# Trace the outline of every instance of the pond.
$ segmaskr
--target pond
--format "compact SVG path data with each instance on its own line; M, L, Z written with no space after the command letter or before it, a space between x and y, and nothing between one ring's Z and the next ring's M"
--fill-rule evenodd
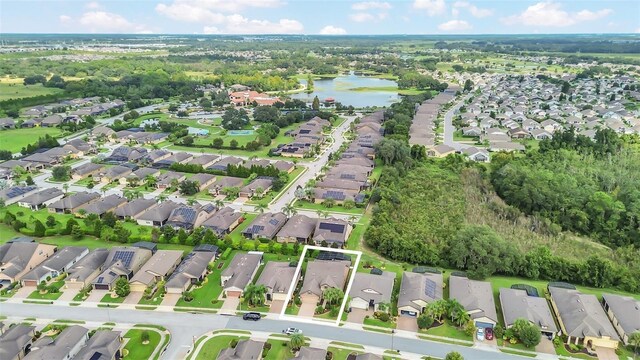
M253 130L228 130L226 135L233 136L252 135L256 132Z
M316 95L322 103L328 98L332 98L337 102L339 102L346 106L351 105L357 108L371 106L377 106L379 107L388 106L395 102L400 101L400 97L397 92L397 84L395 81L364 76L355 75L352 71L349 75L343 75L330 79L314 80L313 92L310 95L305 92L292 94L291 98L307 101L311 102ZM305 78L299 81L305 86L307 82Z

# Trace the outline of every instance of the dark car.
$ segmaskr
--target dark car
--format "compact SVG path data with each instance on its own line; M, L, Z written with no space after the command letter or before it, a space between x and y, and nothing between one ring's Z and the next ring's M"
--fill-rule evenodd
M250 320L257 321L261 319L261 315L259 313L253 312L249 312L244 314L243 315L243 320Z
M493 340L494 336L494 332L492 328L486 328L485 331L485 336L486 340Z

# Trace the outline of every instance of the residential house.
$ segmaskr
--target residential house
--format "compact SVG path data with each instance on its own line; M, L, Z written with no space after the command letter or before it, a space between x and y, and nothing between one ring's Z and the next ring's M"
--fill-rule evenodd
M553 137L552 133L548 132L547 130L541 129L534 129L530 131L531 136L536 140L547 140L552 138Z
M455 299L463 306L474 322L475 326L480 328L493 328L498 322L497 313L491 283L482 281L471 280L465 277L451 275L449 282L449 294L451 299Z
M205 154L195 157L188 162L188 164L195 165L199 165L206 169L213 165L219 158L219 156L218 155L208 154Z
M150 208L146 211L141 214L137 216L136 220L139 225L150 226L163 226L166 222L174 209L182 206L182 204L176 203L170 200L166 200Z
M305 244L310 240L317 223L317 219L302 215L293 215L279 231L276 236L278 242L297 242Z
M0 129L3 130L14 129L15 127L15 123L14 119L10 118L0 118Z
M173 164L185 164L193 159L193 155L188 153L182 152L176 152L170 156L161 160L154 162L154 167L169 167Z
M356 190L352 190L335 188L321 188L317 187L313 188L312 199L314 203L319 204L327 200L331 200L337 204L344 204L345 201L352 201L357 204L364 202L365 195Z
M251 252L247 253L236 253L236 254L230 263L221 273L221 285L223 286L223 290L227 297L240 297L246 287L253 279L261 264L263 257L263 253L259 252Z
M119 331L103 330L97 330L89 339L86 344L75 356L72 360L120 360L122 357L122 351L123 339Z
M158 204L155 199L139 198L132 200L115 209L114 213L118 218L122 220L127 219L136 219L146 211L152 208Z
M327 189L342 189L354 191L359 191L363 190L367 185L365 181L365 183L348 179L342 179L338 177L331 175L327 175L323 181L316 183L316 188Z
M96 138L105 138L110 141L112 140L112 136L115 135L116 132L112 129L108 127L104 126L99 126L95 128L90 130L91 137L95 139Z
M477 126L473 126L471 127L464 127L462 130L463 135L465 136L474 137L478 137L482 134L482 130L478 127Z
M64 194L62 190L55 188L47 188L27 196L18 201L18 205L36 211L41 209L63 198Z
M516 128L511 129L508 131L508 135L513 139L524 139L528 137L529 133L525 130L520 127L516 127Z
M67 276L65 279L65 286L69 288L81 289L90 285L93 281L102 271L108 256L109 256L109 249L99 248L92 251L81 259L74 265L67 270Z
M141 167L125 177L120 178L119 181L121 185L127 185L131 187L138 186L146 182L147 177L156 177L160 174L160 170L152 168L145 167Z
M130 280L130 287L131 291L142 291L158 282L164 280L176 269L182 258L182 251L176 250L158 250L140 269Z
M446 157L447 155L455 153L455 148L445 144L441 144L427 150L427 155L431 157Z
M462 151L463 154L467 156L467 158L473 161L480 162L489 162L490 158L489 152L483 148L469 147Z
M280 212L276 213L262 213L257 216L242 233L243 236L250 239L255 239L262 238L271 240L275 237L279 230L283 227L287 220L287 216Z
M212 230L216 235L221 236L228 234L236 228L240 223L243 219L242 214L229 207L226 207L219 210L201 224L201 226L205 227Z
M295 287L299 279L294 280L296 270L296 266L291 266L290 262L281 262L271 261L266 263L260 276L256 282L256 285L263 285L267 289L266 294L266 301L285 301L290 289Z
M93 163L89 162L89 163L84 164L72 169L71 174L72 172L72 180L80 180L98 173L105 170L103 165Z
M142 147L135 147L121 146L113 150L113 151L109 157L105 158L105 162L113 163L117 163L136 162L147 156L148 150Z
M5 206L8 206L17 202L32 194L36 193L39 189L35 186L11 186L13 187L8 187L4 189L0 190L0 197L4 202Z
M365 310L379 311L380 304L387 304L385 311L390 312L391 301L393 290L395 277L395 273L385 272L381 275L362 273L356 272L348 295L351 300L349 307Z
M221 350L216 359L219 360L257 360L262 359L262 353L265 343L266 342L252 340L250 339L246 339L238 341L235 347L226 348Z
M65 214L75 213L83 206L90 203L100 199L100 194L96 192L77 192L79 193L72 194L55 202L51 204L47 207L49 212L56 213L67 213Z
M72 246L67 246L58 251L45 260L22 277L21 281L23 286L30 286L35 287L43 282L47 283L50 279L54 279L65 273L75 264L89 253L89 249L86 247Z
M267 177L260 177L262 178L257 178L252 181L247 185L241 188L239 194L240 197L248 198L257 197L261 198L271 189L273 182L273 178Z
M223 190L227 188L240 187L243 185L243 179L241 178L222 176L218 176L214 182L210 185L208 189L210 194L216 196L222 194Z
M212 165L206 168L210 170L227 171L229 165L233 165L235 166L239 165L244 161L240 158L235 157L231 156L229 156L221 159Z
M77 138L72 140L67 141L62 147L65 150L72 154L74 158L86 156L91 154L95 154L97 152L97 148L93 145L81 139Z
M134 276L143 265L147 261L151 258L152 254L151 250L134 247L113 247L110 251L107 259L105 262L105 267L103 271L92 283L95 290L111 290L119 278L123 277L129 280Z
M64 120L62 116L58 114L54 114L46 117L42 120L41 125L43 127L55 127L63 123Z
M80 207L79 212L83 211L87 214L95 214L101 217L108 212L114 212L118 208L126 203L127 203L127 199L122 197L118 195L113 194L84 205Z
M23 276L33 269L45 260L54 254L56 246L32 242L14 242L4 244L0 246L0 286L5 287L14 282L21 280Z
M165 285L166 292L169 294L181 294L188 289L191 285L204 280L208 272L208 265L214 261L216 256L216 252L194 251L186 256L182 262L181 262L167 281Z
M546 298L529 295L525 289L500 288L499 292L499 296L503 314L504 323L507 329L512 327L517 319L526 319L539 328L544 336L554 337L558 331Z
M629 345L629 341L630 335L640 331L640 301L631 297L604 293L606 294L602 294L602 302L604 309L624 344Z
M519 143L509 142L490 142L488 149L492 152L499 151L513 152L516 151L523 151L525 150L525 146Z
M201 191L205 189L214 183L216 179L216 176L214 175L203 173L198 173L200 174L196 174L189 178L189 181L195 182L197 184L199 191Z
M548 288L551 298L551 302L552 308L557 318L563 334L567 336L567 344L581 344L590 350L594 350L598 347L613 349L617 348L620 339L603 308L595 295L581 293L577 290L568 288L553 286L550 284Z
M295 357L289 360L319 360L326 359L327 351L324 349L308 347L309 346L302 346Z
M101 182L107 184L125 177L132 173L132 168L127 166L116 165L105 169L93 175L93 180L96 182Z
M216 210L214 206L210 204L200 205L193 206L182 205L174 209L171 213L165 224L166 226L170 226L176 229L181 228L187 230L192 230L198 227L206 220L214 214Z
M83 346L87 343L89 330L79 325L72 325L62 330L55 338L47 336L40 338L34 342L31 348L31 352L24 357L24 360L62 360L73 359Z
M318 244L326 243L330 245L336 244L343 248L352 230L352 226L346 221L335 218L328 218L326 219L319 219L317 222L312 239L314 243Z
M164 173L159 175L156 179L156 188L161 189L166 189L172 186L172 183L175 182L179 183L186 180L186 176L182 173L172 171L168 171Z
M423 273L409 272L403 272L402 276L402 280L398 297L398 311L401 316L418 317L429 303L443 299L443 277L441 273L437 272L427 272Z
M304 276L303 284L300 290L300 296L303 302L318 303L323 297L324 291L329 288L337 288L344 291L345 284L350 270L351 262L347 260L314 260L308 262Z
M278 160L272 165L281 172L292 173L295 169L295 164L291 162L287 161Z
M26 170L28 172L32 172L38 170L44 169L45 165L40 163L27 161L23 160L8 160L0 163L0 168L3 169L12 170L19 166Z
M35 326L30 326L21 324L17 324L4 331L0 336L0 358L8 360L19 360L23 359L27 352L30 351L32 345L35 338Z

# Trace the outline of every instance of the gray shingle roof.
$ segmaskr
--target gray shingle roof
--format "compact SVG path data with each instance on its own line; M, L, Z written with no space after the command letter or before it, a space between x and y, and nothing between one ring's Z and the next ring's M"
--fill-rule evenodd
M256 285L263 285L267 288L269 293L288 293L295 275L296 267L290 266L289 262L281 262L269 261L264 267L260 276L256 282Z
M386 272L382 275L377 275L365 273L355 273L349 296L352 298L360 298L368 302L373 299L375 304L385 303L390 304L391 302L391 297L393 290L395 274Z
M237 253L234 257L229 265L223 270L221 275L224 277L230 277L224 285L224 289L231 287L236 287L243 290L252 280L252 275L257 267L259 266L262 259L262 253L249 253L245 254L241 253Z
M475 319L484 316L496 322L498 321L492 288L490 282L471 280L465 277L455 276L451 276L449 285L450 297L457 300L467 311L477 311L470 314L472 319Z
M94 334L85 345L77 354L72 360L112 360L122 344L120 331L98 330Z
M36 193L30 195L19 201L21 203L25 203L31 205L40 205L47 201L49 201L57 197L64 195L61 189L55 188L48 188L40 191Z
M546 332L550 332L557 333L557 328L546 299L541 297L529 296L525 290L502 288L500 290L500 298L505 324L508 327L514 324L517 319L523 318L528 320Z
M264 213L257 216L251 223L243 232L244 235L248 237L251 236L256 235L263 238L272 239L276 234L280 230L287 220L287 216L282 213L278 212L279 213Z
M351 262L349 261L333 261L315 260L308 262L302 287L299 293L312 293L322 298L322 287L332 287L340 289L344 288L345 283Z
M83 282L88 279L89 276L97 270L101 269L107 258L109 254L109 250L103 248L99 248L94 250L84 257L69 269L68 272L67 280L75 280L79 282Z
M261 359L262 355L262 350L264 346L264 342L248 339L244 340L240 340L237 344L235 348L228 348L221 350L216 360L252 360Z
M44 337L37 340L32 347L32 351L28 355L24 357L24 360L66 360L72 349L79 343L84 343L88 333L88 329L78 325L74 325L64 329L55 339Z
M627 335L640 331L640 301L630 297L611 294L603 294L602 296L604 301L608 304L609 308L613 313L622 328Z
M132 217L136 216L144 211L153 207L157 204L155 199L149 199L139 198L131 201L117 208L114 212L115 215L119 217Z
M277 237L296 238L301 238L305 239L310 237L313 233L316 227L317 219L311 218L307 216L303 215L295 215L290 218L277 234Z
M423 310L413 301L420 300L429 303L443 298L443 278L442 274L424 273L424 274L409 272L403 272L400 290L398 297L398 307L410 306L419 311Z
M0 338L0 358L5 359L14 359L25 347L31 340L36 326L29 326L18 324L8 329Z
M84 253L88 251L88 247L68 246L58 251L53 255L45 260L39 265L22 277L22 280L38 280L51 271L55 271L59 273L63 272L65 266L69 265L72 261Z
M96 192L78 192L56 201L47 207L51 209L68 210L74 209L82 205L84 205L93 201L100 198L100 194Z
M207 266L215 259L215 253L211 252L192 252L185 257L185 258L179 265L166 283L166 288L184 288L192 279L196 279L206 272Z
M171 271L173 267L182 257L182 251L178 250L158 250L140 269L131 279L130 282L139 282L146 285L153 283L155 276L159 276L163 277L169 275L169 271Z

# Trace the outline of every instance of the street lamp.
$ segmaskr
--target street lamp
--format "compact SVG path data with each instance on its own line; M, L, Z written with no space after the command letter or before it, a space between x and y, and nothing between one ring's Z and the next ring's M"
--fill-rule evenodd
M393 328L391 331L391 350L394 351L394 337L395 331Z

